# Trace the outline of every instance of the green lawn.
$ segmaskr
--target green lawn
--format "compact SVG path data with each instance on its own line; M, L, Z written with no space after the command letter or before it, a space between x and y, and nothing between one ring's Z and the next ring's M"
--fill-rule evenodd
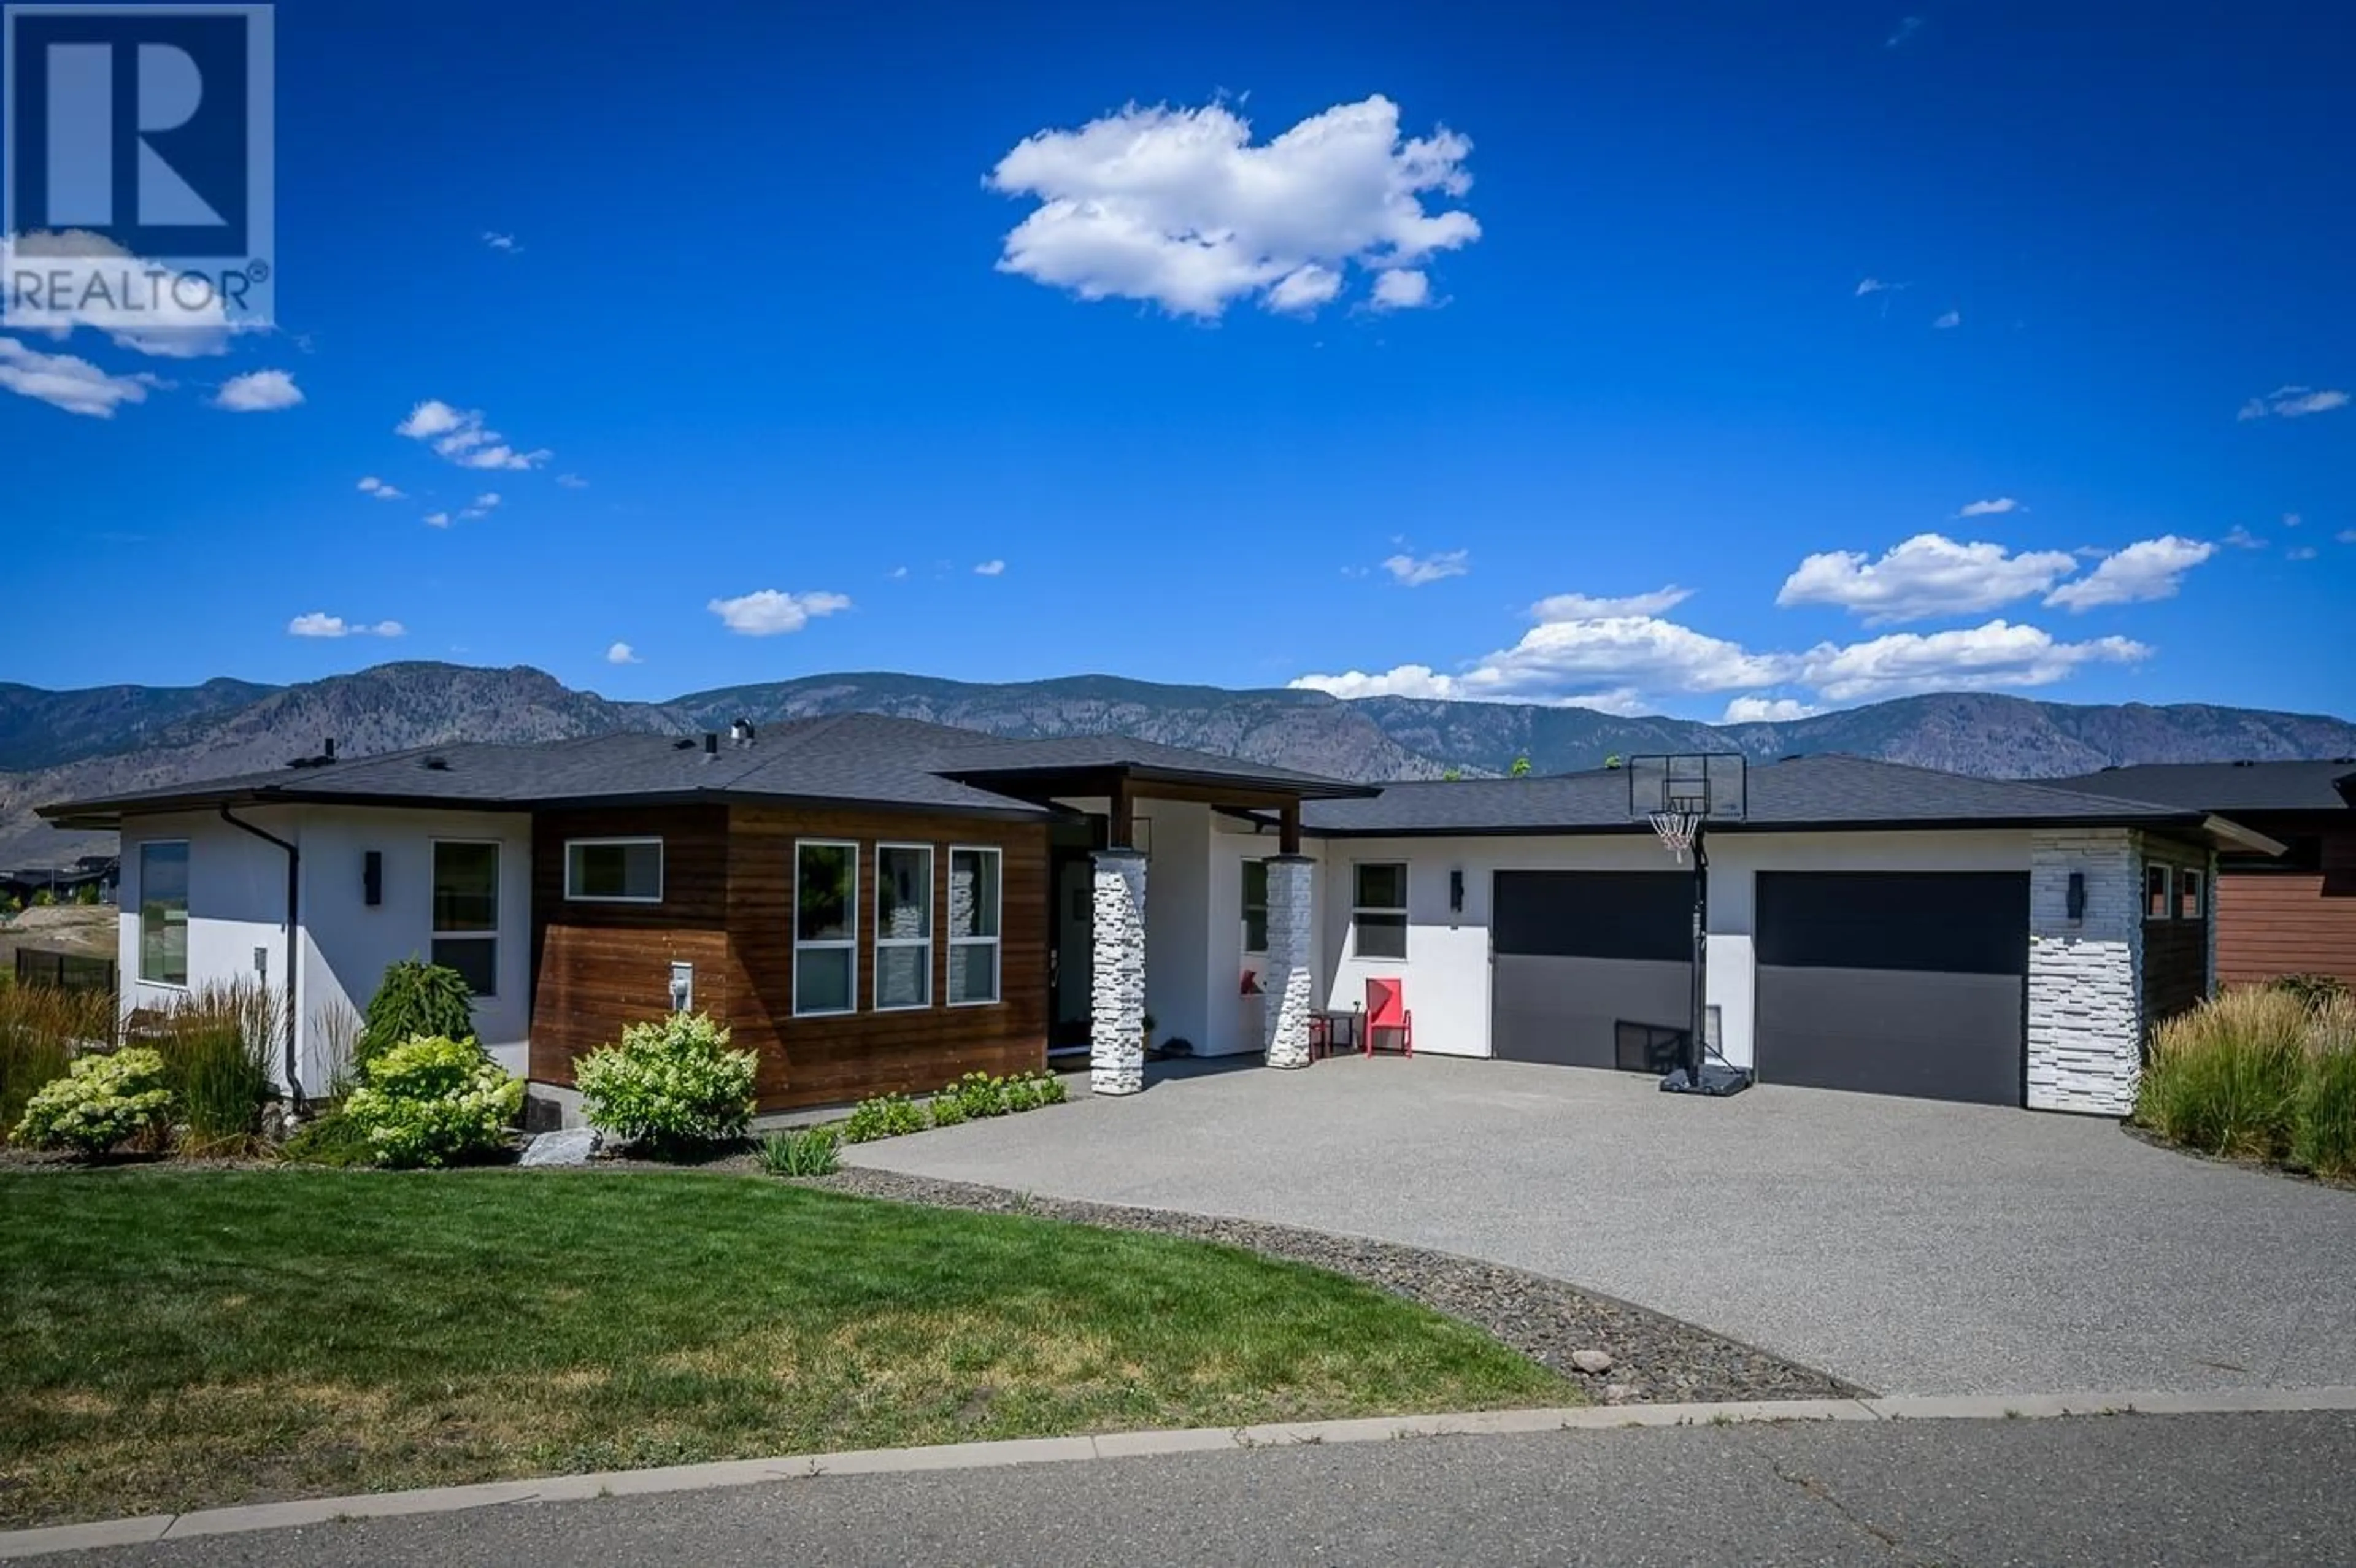
M156 1168L70 1175L0 1173L0 1525L13 1526L291 1497L815 1450L1122 1429L1578 1401L1569 1384L1472 1329L1345 1278L1172 1238L863 1201L743 1177L473 1171L411 1175L289 1169L232 1173Z

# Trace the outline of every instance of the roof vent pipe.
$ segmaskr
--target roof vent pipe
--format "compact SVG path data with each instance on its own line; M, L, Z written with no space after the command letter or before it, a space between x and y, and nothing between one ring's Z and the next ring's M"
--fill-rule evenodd
M719 748L719 737L717 732L708 731L703 734L703 749L707 761L717 757Z
M739 718L732 721L729 731L731 742L736 745L748 745L754 741L755 734L755 728L748 719Z
M328 737L324 740L322 755L326 761L332 763L337 758L337 742L334 737Z

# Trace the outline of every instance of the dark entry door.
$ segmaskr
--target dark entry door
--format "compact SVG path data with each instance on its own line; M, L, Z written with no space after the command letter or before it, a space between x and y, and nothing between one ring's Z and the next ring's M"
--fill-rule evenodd
M1756 879L1755 940L1757 965L1755 1062L1762 1082L2011 1105L2023 1103L2030 879L2023 872L1761 872Z
M1660 1072L1689 1025L1693 882L1690 872L1497 871L1494 880L1492 1052L1502 1059Z

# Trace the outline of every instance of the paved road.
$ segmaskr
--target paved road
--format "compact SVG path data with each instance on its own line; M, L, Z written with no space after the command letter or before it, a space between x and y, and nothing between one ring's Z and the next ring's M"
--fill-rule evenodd
M1246 1217L1398 1241L1513 1264L1647 1305L1893 1394L2356 1385L2356 1194L2200 1162L2140 1144L2103 1120L1768 1086L1718 1103L1659 1094L1649 1080L1602 1072L1424 1057L1331 1060L1303 1072L1232 1072L1162 1083L1126 1101L1098 1100L851 1149L853 1162L1070 1197Z
M39 1560L74 1568L327 1568L345 1564L687 1564L1054 1563L2344 1563L2356 1533L2356 1414L2333 1413L1670 1428L1236 1451L993 1470L809 1479L716 1492L511 1507L187 1541Z

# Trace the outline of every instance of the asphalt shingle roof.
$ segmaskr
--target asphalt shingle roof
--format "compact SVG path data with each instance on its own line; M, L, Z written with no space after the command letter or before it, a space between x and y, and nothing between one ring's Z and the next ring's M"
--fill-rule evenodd
M1821 755L1756 765L1748 770L1748 826L1755 829L1813 826L1998 825L2083 821L2093 823L2191 822L2202 814L2196 809L2127 801L2037 784L1983 779L1845 755ZM1587 832L1641 829L1630 817L1628 774L1617 769L1555 776L1391 784L1376 799L1314 802L1303 808L1304 828L1323 835L1378 836L1384 834Z
M2153 764L2117 767L2072 778L2046 781L2056 786L2087 793L2230 814L2238 811L2329 811L2350 809L2350 802L2336 785L2356 776L2356 758L2318 762L2261 762Z

